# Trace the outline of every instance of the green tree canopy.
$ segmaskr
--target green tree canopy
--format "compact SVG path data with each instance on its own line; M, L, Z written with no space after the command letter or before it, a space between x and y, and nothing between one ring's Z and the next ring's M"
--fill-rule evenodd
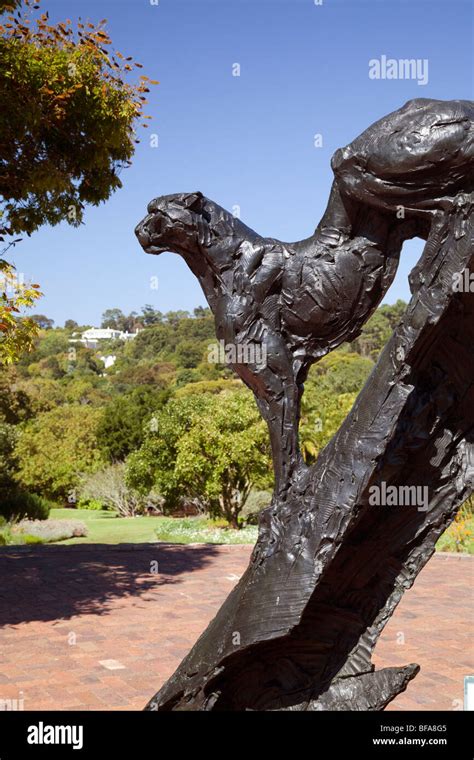
M156 309L151 305L147 304L142 308L141 312L140 321L143 326L147 327L155 324L159 324L163 322L164 316L162 312Z
M271 481L270 453L267 430L248 391L223 391L217 395L188 395L169 402L162 412L152 417L144 443L127 461L129 483L138 490L148 491L154 488L165 497L168 508L172 508L182 497L199 499L211 513L223 515L233 527L238 527L238 519L252 487L268 487Z
M125 315L119 308L112 308L105 311L102 316L101 327L105 328L109 328L126 332L133 332L137 324L138 316L136 312L132 312L128 315Z
M209 400L208 395L202 394L175 400L170 400L163 409L150 419L143 444L139 450L131 454L127 461L127 480L130 486L143 493L149 493L155 485L165 500L167 508L171 508L177 504L181 493L180 485L175 469L179 440L205 410Z
M26 423L20 431L15 452L19 465L15 478L22 486L51 498L67 498L77 487L82 474L98 469L103 462L103 457L96 444L96 430L102 414L100 409L88 406L71 406L58 407L40 414L34 419Z
M18 435L16 426L0 421L0 500L4 491L12 488L15 484L14 477L18 465L15 453L15 449Z
M339 349L334 351L312 366L309 375L309 380L315 384L320 389L335 394L359 392L364 384L374 365L373 361L354 352L350 352Z
M144 95L151 81L144 75L133 85L127 79L136 64L110 48L112 42L105 29L105 19L97 24L78 22L75 27L69 18L55 25L50 24L48 13L34 14L31 0L25 0L15 12L6 11L0 26L0 96L2 104L0 115L0 195L3 200L3 225L12 233L25 232L29 234L45 223L56 224L64 220L75 226L81 223L85 203L100 204L122 185L118 175L120 168L128 165L134 152L135 124L143 115Z
M14 268L0 257L0 365L8 365L14 363L22 353L31 350L38 332L38 324L30 317L20 317L21 311L31 309L41 295L38 284L27 284L18 282ZM0 233L0 240L4 239Z
M314 462L320 452L337 431L354 403L357 394L362 388L374 365L373 361L358 354L339 348L311 367L301 404L300 445L304 459L309 464Z
M31 319L37 324L40 329L46 330L51 329L54 325L54 321L46 316L41 314L35 314L31 315Z
M373 314L364 327L359 337L351 344L353 349L364 357L373 359L375 361L390 337L392 330L390 323L386 316L379 309Z
M134 389L126 395L115 397L105 406L103 416L97 430L97 442L110 462L123 461L133 451L139 448L144 438L144 423L153 413L161 408L169 396L169 392L155 389L149 386L142 386Z
M0 422L5 422L12 425L15 425L30 418L34 413L32 402L29 395L18 383L18 378L14 368L9 368L0 372Z
M40 4L31 0L0 2L0 101L0 241L23 232L30 234L44 224L56 225L63 220L76 227L82 222L85 204L97 205L108 198L122 184L118 173L129 164L137 141L135 129L140 122L147 127L143 110L150 84L158 84L144 75L131 84L129 76L140 64L112 49L104 19L97 24L79 22L74 26L69 18L55 25L50 23L48 13L36 13ZM1 257L16 240L12 240L0 255L0 275L8 280L11 292L0 292L0 365L16 361L21 354L31 349L36 332L35 319L21 317L21 311L32 307L40 294L36 284L30 286L15 282L14 268Z

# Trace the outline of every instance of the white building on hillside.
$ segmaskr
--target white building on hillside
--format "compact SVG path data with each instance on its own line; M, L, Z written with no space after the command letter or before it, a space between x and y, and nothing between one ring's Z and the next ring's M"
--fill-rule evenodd
M88 348L96 349L100 341L121 340L126 341L135 338L139 331L132 333L122 331L110 328L98 328L92 327L83 332L80 337L74 337L80 333L73 333L73 336L69 342L74 343L80 342Z

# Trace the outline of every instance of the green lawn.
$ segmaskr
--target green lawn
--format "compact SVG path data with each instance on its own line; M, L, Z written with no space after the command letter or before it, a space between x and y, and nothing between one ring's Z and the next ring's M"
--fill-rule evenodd
M154 517L117 518L114 513L94 510L66 509L51 509L50 519L78 519L87 524L89 536L69 539L61 542L63 544L106 543L110 544L127 543L145 543L159 541L178 543L255 543L257 536L257 526L251 526L238 531L226 529L221 521L215 522L205 517L180 518Z
M144 543L160 541L180 544L199 543L253 544L257 538L257 526L249 526L239 531L228 529L223 521L213 521L205 517L174 518L170 517L149 517L119 518L112 512L70 509L52 509L50 515L51 519L78 519L86 523L88 530L87 537L71 538L60 543L65 544L104 543L110 544L127 543ZM459 542L460 534L454 523L439 540L437 544L437 550L455 552L461 548ZM470 531L470 535L462 534L462 551L474 554L474 518L468 518L464 524L464 530Z

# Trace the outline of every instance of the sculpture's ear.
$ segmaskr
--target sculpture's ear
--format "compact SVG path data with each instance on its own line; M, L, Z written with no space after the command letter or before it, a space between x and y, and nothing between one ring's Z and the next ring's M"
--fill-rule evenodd
M186 207L197 212L201 211L202 207L202 201L204 198L203 194L199 191L194 192L186 196L185 201L185 207Z

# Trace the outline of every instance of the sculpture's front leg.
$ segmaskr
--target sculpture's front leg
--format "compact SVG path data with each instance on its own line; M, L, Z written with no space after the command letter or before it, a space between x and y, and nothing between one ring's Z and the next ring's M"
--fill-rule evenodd
M259 362L242 363L233 365L234 370L254 393L260 411L268 426L270 438L275 479L275 494L280 496L289 488L294 477L304 466L298 443L298 428L300 412L300 390L297 384L293 367L293 358L282 336L272 331L267 326L262 326L263 332L259 349Z

